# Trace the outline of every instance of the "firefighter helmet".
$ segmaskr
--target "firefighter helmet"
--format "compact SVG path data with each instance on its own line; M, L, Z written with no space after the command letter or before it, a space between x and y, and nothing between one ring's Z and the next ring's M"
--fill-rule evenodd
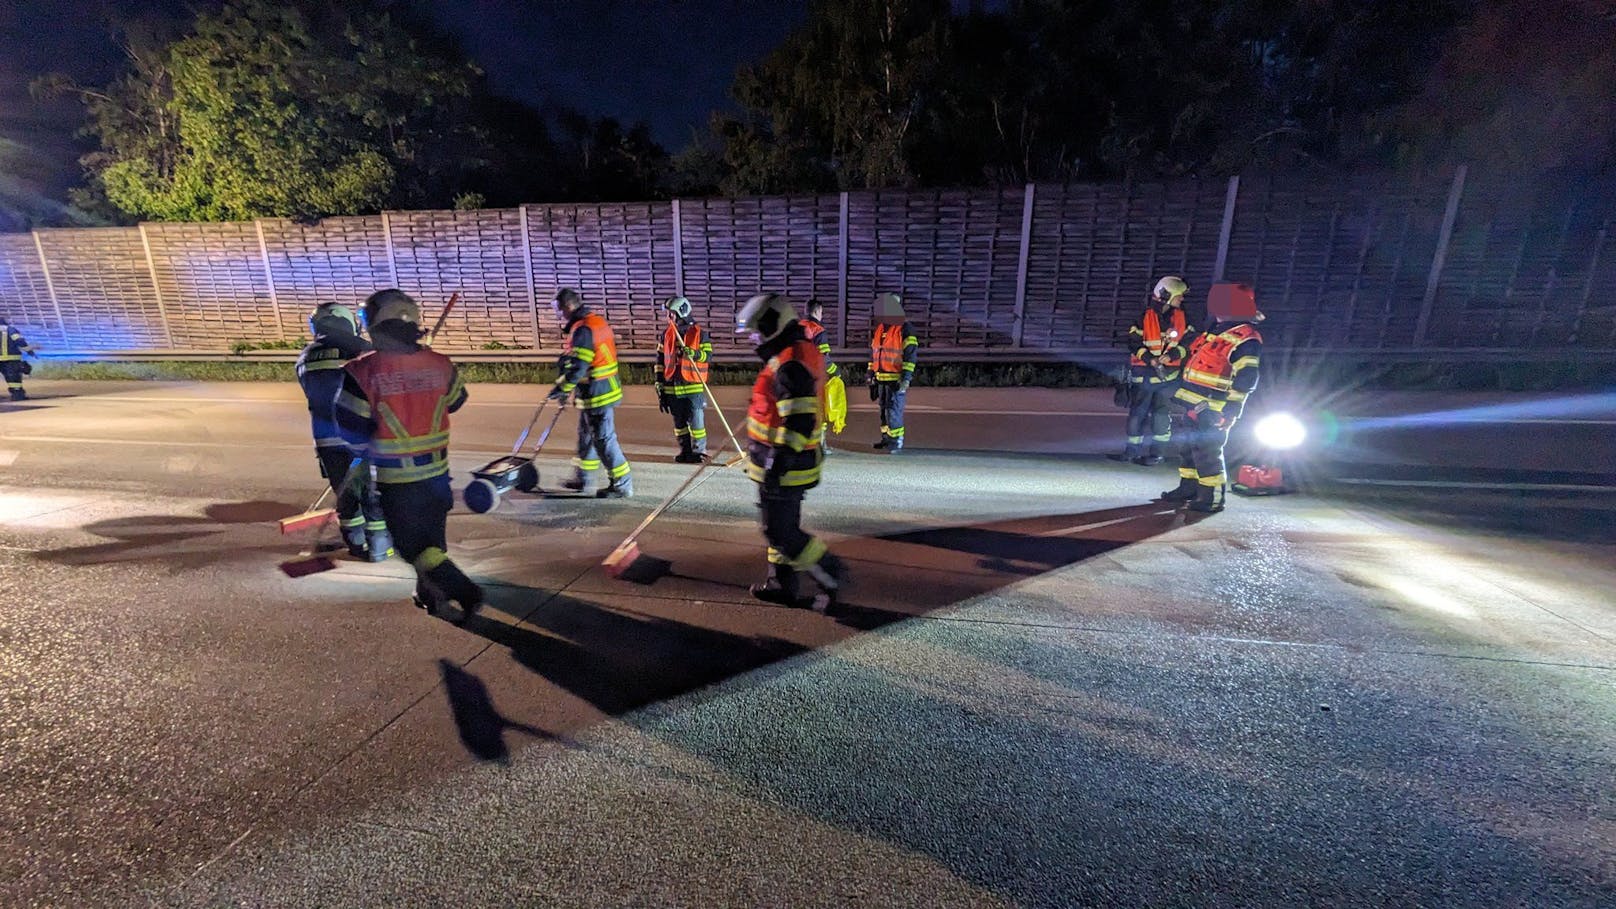
M337 333L357 333L359 328L358 319L350 308L335 302L329 301L318 305L308 319L311 331L314 335Z
M691 318L692 306L689 300L682 296L674 296L664 301L664 308L677 319L684 320Z
M1214 323L1229 321L1260 322L1266 318L1256 307L1254 289L1249 285L1233 283L1214 284L1208 296L1207 309L1209 319Z
M1157 282L1152 294L1152 299L1160 305L1182 305L1182 299L1188 289L1188 285L1182 278L1175 276L1165 276Z
M744 305L737 316L737 334L749 335L755 344L760 345L777 337L797 318L796 312L783 295L766 293L753 296Z
M419 324L421 317L419 306L414 299L404 292L395 288L390 288L374 293L366 299L363 309L365 325L373 329L384 322L397 321L413 324Z
M557 293L553 302L556 307L564 312L569 312L582 306L582 299L579 292L571 288L561 288Z

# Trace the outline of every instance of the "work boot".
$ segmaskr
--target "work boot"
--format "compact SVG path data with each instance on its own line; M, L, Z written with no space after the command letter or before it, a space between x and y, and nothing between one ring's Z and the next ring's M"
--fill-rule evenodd
M806 570L822 591L812 599L811 608L820 613L827 613L837 605L841 589L847 584L848 573L844 562L834 554L827 552L817 563Z
M1133 463L1142 466L1155 466L1161 464L1164 460L1162 456L1158 455L1143 455L1133 459Z
M1224 508L1223 498L1220 494L1222 487L1207 486L1199 484L1195 496L1188 506L1189 511L1210 514L1221 512Z
M618 499L631 497L633 493L632 478L626 476L621 479L613 482L596 492L595 496L599 499L613 498Z
M687 450L679 453L674 459L675 463L688 464L692 464L701 463L704 459L703 454Z
M1185 503L1193 499L1197 494L1200 485L1195 478L1181 477L1178 487L1172 490L1165 491L1159 496L1159 501Z
M463 573L454 562L446 560L427 572L427 583L432 587L443 592L437 609L433 614L457 625L463 625L484 606L484 594L483 589ZM446 607L451 599L460 606L459 615L449 615Z
M895 454L901 451L904 446L903 438L892 438L889 442L885 449L888 454Z
M383 530L367 532L366 537L367 560L371 562L384 562L395 554L392 538L390 532Z
M877 450L886 450L890 445L892 441L889 437L883 435L880 440L873 444L872 447Z
M362 526L343 528L342 533L346 545L351 556L357 559L369 561L369 551L364 530Z
M758 600L775 605L795 608L802 604L797 573L791 566L770 563L767 579L759 584L751 585L748 589L750 594Z
M425 576L418 576L417 584L413 597L413 601L415 606L424 610L435 618L449 601L440 589Z
M588 484L587 477L581 470L574 472L574 475L570 478L561 482L560 486L564 489L576 492L580 492L584 490Z
M9 389L10 401L21 401L26 400L28 396L25 390L20 388Z

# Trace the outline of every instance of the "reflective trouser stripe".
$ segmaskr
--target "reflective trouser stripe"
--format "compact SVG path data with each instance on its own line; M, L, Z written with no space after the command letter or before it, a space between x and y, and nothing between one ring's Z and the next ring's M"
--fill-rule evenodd
M626 476L630 473L630 464L626 461L612 468L608 472L610 477L614 480L620 479Z
M572 461L573 466L584 471L592 471L600 469L603 463L598 459L586 459L574 458Z
M1143 436L1137 435L1129 435L1126 442L1130 445L1137 445L1143 442Z
M357 515L350 518L340 520L340 526L344 528L357 528L365 525L366 521L362 515Z
M1171 441L1172 437L1171 431L1166 433L1152 435L1152 440L1158 442L1166 442Z
M706 428L700 428L698 429L691 429L690 434L693 439L705 439L708 434Z
M1183 479L1197 479L1198 477L1197 471L1194 468L1181 466L1178 470L1179 476Z
M447 553L442 549L435 547L427 547L414 561L414 566L420 574L425 574L448 560Z
M1225 480L1225 475L1221 473L1209 476L1198 476L1197 478L1200 485L1205 486L1220 486L1224 484Z

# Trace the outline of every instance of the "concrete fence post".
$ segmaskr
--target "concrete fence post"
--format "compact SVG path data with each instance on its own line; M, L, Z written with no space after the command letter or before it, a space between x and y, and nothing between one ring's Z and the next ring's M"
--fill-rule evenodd
M527 291L530 328L534 348L538 349L542 344L539 326L537 298L532 261L532 252L528 205L518 205L525 285Z
M278 296L267 252L267 247L261 219L254 219L254 226L269 297L271 304L277 315L277 323L281 325L283 333L285 330L283 315L279 307Z
M838 251L838 346L845 346L848 342L848 292L849 208L849 193L844 191L840 193L839 206Z
M675 288L676 295L685 296L685 289L682 248L682 235L681 202L676 198L671 201L672 211L673 241L673 257Z
M1445 210L1414 333L1413 346L1422 347L1427 337L1429 325L1451 237L1460 205L1468 168L1461 164L1456 170L1450 189Z
M390 286L398 288L398 273L394 247L390 213L385 211L381 215L384 238L385 251L390 273Z
M1024 190L1017 277L1014 304L1014 313L1012 327L1012 346L1018 348L1022 346L1027 282L1031 235L1035 198L1035 184L1027 183Z
M1215 261L1212 283L1220 282L1224 279L1235 214L1239 191L1240 177L1236 175L1230 177L1227 184L1225 204L1220 229L1219 241Z
M175 345L161 290L158 281L145 222L141 222L138 226L149 274L153 285L153 290L168 348L173 350Z
M57 319L62 343L64 347L68 345L68 335L53 280L38 231L31 231L46 285L48 295Z

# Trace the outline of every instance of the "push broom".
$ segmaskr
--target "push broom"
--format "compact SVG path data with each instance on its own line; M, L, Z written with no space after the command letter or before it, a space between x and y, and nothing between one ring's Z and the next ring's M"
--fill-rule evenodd
M335 518L336 512L334 508L321 508L325 500L332 490L328 486L312 506L303 512L280 520L279 524L280 534L285 535L312 528L321 527ZM431 331L426 337L428 344L435 337L461 295L457 292L450 297ZM354 467L350 467L350 481Z

